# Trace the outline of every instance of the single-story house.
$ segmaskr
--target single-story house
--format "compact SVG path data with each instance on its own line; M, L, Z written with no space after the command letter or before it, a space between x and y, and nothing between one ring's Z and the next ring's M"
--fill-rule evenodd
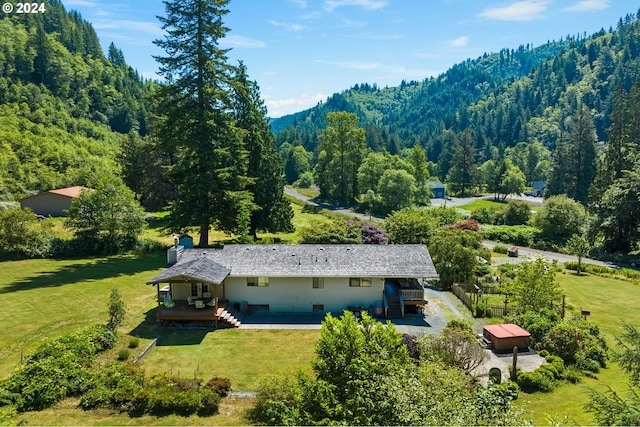
M512 352L514 347L518 347L518 351L527 351L529 348L531 334L527 331L519 326L514 324L495 324L491 325L487 325L483 327L483 340L486 344L497 352Z
M372 308L380 314L389 317L402 317L408 309L418 310L427 303L424 294L423 282L438 277L427 247L422 245L243 245L238 244L205 249L185 249L178 245L170 248L167 255L169 266L146 283L157 286L159 320L207 320L218 321L225 317L233 319L232 325L237 320L229 314L233 309L241 311L266 311L280 313L342 312L346 309L357 311Z
M75 186L71 187L51 190L20 199L21 208L30 208L36 215L55 216L65 216L71 205L72 200L80 195L81 191L89 189L81 186Z
M444 184L437 180L433 180L431 181L427 181L426 184L428 188L432 191L434 199L435 198L439 198L443 199L446 197L446 193L445 186Z

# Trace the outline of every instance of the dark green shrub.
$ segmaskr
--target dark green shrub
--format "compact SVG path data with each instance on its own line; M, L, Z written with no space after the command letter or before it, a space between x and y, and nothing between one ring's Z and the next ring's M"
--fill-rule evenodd
M601 366L599 362L595 360L591 359L583 359L578 361L576 365L576 367L584 371L588 371L594 373L598 373L600 370Z
M222 397L226 397L231 389L231 381L227 378L216 377L212 377L206 384L205 386L217 394Z
M130 355L130 351L127 349L121 349L118 353L118 357L117 355L118 360L123 361L125 361L129 359Z
M502 216L502 223L505 225L512 226L523 225L527 223L531 215L531 208L527 202L515 200L510 200L507 204Z
M517 383L521 390L529 393L540 392L552 392L556 385L556 382L553 375L550 371L538 369L532 372L519 372L517 378Z
M130 338L128 346L130 349L134 349L138 347L139 347L140 342L139 338L135 337L131 337L133 338Z
M217 393L212 390L208 390L205 388L200 389L200 407L198 411L198 415L203 416L209 416L218 413L220 401L221 401L221 395Z
M563 377L564 379L573 384L575 384L581 381L582 377L582 371L578 368L575 366L568 366L565 370Z
M559 323L551 329L545 337L542 346L552 354L561 357L568 364L574 364L579 363L583 360L592 360L597 361L600 367L606 367L608 348L605 340L600 334L598 327L586 321L575 319Z
M471 214L471 219L474 219L480 222L480 223L489 225L496 224L496 219L501 209L496 208L484 207L475 210Z

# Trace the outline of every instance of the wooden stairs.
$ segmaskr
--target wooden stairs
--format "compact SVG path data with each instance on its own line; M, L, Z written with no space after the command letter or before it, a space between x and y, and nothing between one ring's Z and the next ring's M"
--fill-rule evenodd
M232 308L219 307L216 315L219 322L223 322L227 327L232 328L236 328L240 327L241 323L241 314Z

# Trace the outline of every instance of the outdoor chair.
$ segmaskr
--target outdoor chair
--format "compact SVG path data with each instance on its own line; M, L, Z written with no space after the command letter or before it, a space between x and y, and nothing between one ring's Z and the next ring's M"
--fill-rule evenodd
M171 299L168 295L164 297L163 301L163 305L167 308L172 308L175 306L175 302L171 300Z

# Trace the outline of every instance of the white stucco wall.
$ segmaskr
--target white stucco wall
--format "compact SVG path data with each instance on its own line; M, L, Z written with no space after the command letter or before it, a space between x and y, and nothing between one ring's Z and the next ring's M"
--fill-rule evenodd
M372 278L372 287L349 287L349 278L324 277L324 288L314 289L312 283L312 278L281 278L273 277L269 278L269 287L247 286L247 277L228 277L225 281L226 297L231 303L246 301L249 305L268 304L270 312L312 312L314 304L323 304L325 312L341 313L348 306L374 306L382 300L383 278Z

